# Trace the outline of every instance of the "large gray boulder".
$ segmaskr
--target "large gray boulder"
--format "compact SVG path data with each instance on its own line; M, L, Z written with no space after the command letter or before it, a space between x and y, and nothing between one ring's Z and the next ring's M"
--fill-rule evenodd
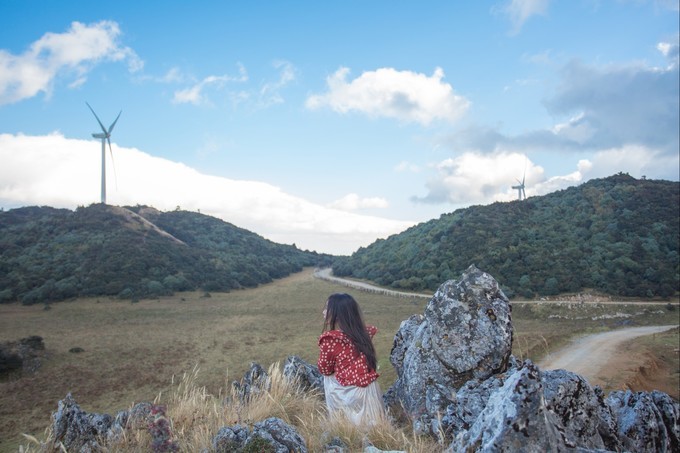
M460 432L448 448L450 452L468 451L489 452L532 452L563 451L567 449L561 433L561 427L556 415L546 408L540 370L528 360L519 370L508 377L500 388L491 393L485 406L469 430Z
M452 390L456 390L472 379L482 380L506 370L511 352L513 334L510 303L494 278L472 265L463 273L460 280L450 280L441 285L428 304L423 316L414 316L403 322L396 335L391 355L391 361L398 374L396 382L386 393L385 401L389 408L400 404L407 414L414 419L431 418L433 414L442 413L451 401Z
M602 449L614 451L621 451L621 445L617 435L617 422L609 406L605 403L603 391L598 387L593 388L583 377L572 372L561 370L541 371L541 378L546 408L557 416L560 423L565 444L570 447L578 447L597 450Z
M545 451L606 452L614 451L671 452L680 451L680 405L664 392L612 392L606 399L600 387L593 387L581 376L565 370L542 371L529 360L519 364L510 353L513 333L509 303L491 276L471 266L458 281L448 281L441 286L430 301L423 315L413 315L402 323L395 337L391 356L398 378L384 396L386 405L392 409L403 408L417 432L430 434L442 440L451 452L541 452Z

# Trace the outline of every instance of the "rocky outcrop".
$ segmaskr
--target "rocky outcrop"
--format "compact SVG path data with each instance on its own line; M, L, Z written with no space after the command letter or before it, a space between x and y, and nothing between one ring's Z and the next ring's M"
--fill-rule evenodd
M294 355L288 357L284 363L283 372L285 378L289 381L297 383L302 390L315 390L323 393L324 389L324 384L323 375L318 371L317 367L308 363L299 357Z
M232 387L236 394L243 403L253 395L270 389L270 379L268 374L261 365L255 362L252 362L249 369L240 381L232 381Z
M177 451L179 447L173 442L169 421L165 416L165 407L145 402L137 404L128 411L121 411L114 417L108 414L88 413L82 410L70 393L63 400L58 401L58 410L52 414L52 427L53 435L51 441L54 451L62 447L68 452L88 452L109 451L108 446L117 444L125 439L126 431L133 430L147 430L152 438L152 449L156 452L164 452Z
M58 401L58 410L52 416L53 422L52 426L55 446L61 443L67 451L102 451L101 440L106 438L112 426L114 418L107 414L92 414L82 411L70 393L63 400Z
M674 452L680 451L678 439L680 434L680 428L678 424L680 420L680 406L668 395L660 391L646 392L616 391L610 393L606 401L618 423L617 433L622 444L622 448L627 451Z
M598 452L617 451L678 452L678 423L680 406L663 392L612 392L606 399L600 387L591 387L583 377L565 370L543 371L529 360L519 363L511 356L512 332L509 303L492 277L471 266L458 281L448 281L441 286L427 306L424 315L415 315L403 322L395 337L391 358L399 377L385 395L386 404L393 410L403 410L410 416L416 431L431 434L448 443L448 451L484 452L521 451L527 452L560 451Z
M452 280L442 284L427 305L424 315L416 315L403 322L395 337L391 361L399 376L395 383L386 393L386 403L388 407L401 406L409 416L415 419L431 419L430 414L442 413L452 401L451 394L472 379L482 380L506 370L511 353L513 333L510 303L493 277L471 265L458 281Z
M214 451L221 453L244 451L270 451L278 453L287 453L291 452L308 453L305 442L296 429L278 418L273 417L254 424L251 431L247 426L238 425L221 428L212 443Z

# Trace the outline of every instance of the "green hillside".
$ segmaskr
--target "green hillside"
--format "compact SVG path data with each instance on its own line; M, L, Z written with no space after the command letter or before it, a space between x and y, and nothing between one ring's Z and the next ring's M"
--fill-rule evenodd
M592 180L579 186L526 200L472 207L455 211L360 249L351 256L340 259L334 264L334 274L371 280L379 284L400 289L419 290L434 290L445 280L454 278L471 264L490 273L500 282L509 296L534 297L568 292L593 291L619 296L650 297L668 297L677 294L679 286L680 185L676 182L641 179L637 180L625 174L619 174L608 178Z
M225 291L245 287L253 287L299 271L305 266L329 264L330 256L300 250L293 246L276 244L253 233L209 216L187 211L162 212L146 207L125 208L96 204L72 210L45 207L29 207L0 212L0 303L18 301L27 304L57 301L75 297L104 295L131 298L152 297L183 290Z

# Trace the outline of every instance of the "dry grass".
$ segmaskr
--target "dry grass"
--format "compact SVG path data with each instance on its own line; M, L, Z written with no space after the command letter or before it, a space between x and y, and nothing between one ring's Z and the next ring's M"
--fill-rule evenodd
M254 394L242 403L237 394L226 388L217 395L212 395L196 383L200 372L197 368L182 377L167 397L167 416L172 422L172 439L182 451L211 451L213 437L221 427L238 424L251 427L255 423L270 417L278 417L296 428L299 434L306 440L309 451L323 451L323 446L335 438L341 439L351 452L362 451L368 443L382 450L405 450L416 453L432 453L444 450L434 439L414 435L408 428L398 427L386 420L366 431L358 428L349 421L327 417L322 394L302 391L296 384L285 379L278 363L269 367L269 390ZM131 430L126 437L107 446L111 452L139 451L151 451L151 436L144 430ZM51 432L47 430L43 439L28 435L20 450L26 453L40 450L42 446L58 450L59 444L55 445Z
M36 374L12 378L0 383L0 451L16 451L25 440L20 433L29 433L41 438L59 401L70 391L85 411L114 414L141 401L150 401L160 394L159 401L166 405L179 435L192 445L204 445L220 427L238 420L256 420L257 413L232 414L219 402L228 395L231 380L240 378L254 360L266 368L294 354L314 364L317 357L316 342L322 327L321 311L328 294L347 289L312 278L311 269L259 288L220 294L186 293L171 297L134 303L110 299L83 299L55 304L47 311L41 306L0 305L0 341L12 341L32 335L44 337L48 357ZM539 360L547 350L561 346L575 335L608 329L634 318L636 325L678 323L677 311L670 313L658 304L651 308L633 306L568 308L554 304L536 305L513 304L513 321L515 328L514 355ZM397 377L389 361L393 337L401 322L413 314L423 312L427 299L399 298L353 291L363 310L366 320L380 329L375 338L382 387L385 391ZM323 429L318 411L304 409L304 420L289 419L304 432ZM417 446L426 441L397 430L393 435L405 446L404 435L416 451L430 451ZM632 314L648 311L633 318L595 318L618 311ZM67 352L74 347L81 347L86 351L77 355ZM294 415L298 413L287 409L272 413ZM172 376L184 372L186 377L174 382ZM386 439L375 444L379 448L392 442ZM194 405L209 408L194 411ZM351 439L351 433L341 435Z

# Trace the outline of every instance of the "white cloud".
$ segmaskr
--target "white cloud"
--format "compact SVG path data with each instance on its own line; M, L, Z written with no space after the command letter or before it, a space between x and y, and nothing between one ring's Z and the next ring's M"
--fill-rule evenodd
M673 42L661 42L657 44L657 48L669 61L669 70L677 68L679 63L680 57L680 44L678 41L680 38L677 34Z
M646 177L655 179L676 180L680 179L680 154L665 154L658 150L639 145L627 145L622 147L606 149L595 152L587 159L579 160L574 170L565 174L546 177L544 169L533 163L524 154L511 152L483 153L467 152L457 157L444 160L435 166L436 174L427 182L428 194L423 197L414 197L414 201L430 203L447 203L460 207L476 204L487 204L498 201L512 201L518 198L517 190L511 187L525 176L525 190L528 197L546 194L578 184L594 178L607 177L620 172L627 173L636 178Z
M637 178L644 176L656 179L676 180L680 179L680 157L679 153L667 154L657 150L639 145L627 145L622 147L602 150L596 153L589 160L591 165L583 170L583 175L589 179L608 176L620 172L627 173Z
M387 208L389 204L386 199L379 197L375 197L361 198L357 193L351 193L329 204L329 207L342 210L343 211L353 211L363 209L379 208L380 209Z
M517 191L510 188L518 184L517 180L525 179L527 197L533 194L530 188L533 183L543 178L543 168L535 165L523 154L507 152L494 154L483 154L468 152L459 156L445 160L436 165L436 174L427 184L429 192L425 197L414 198L415 201L438 203L446 202L457 205L485 204L495 201L507 201L517 198Z
M295 80L297 71L294 65L289 62L283 60L274 62L274 66L279 72L279 78L274 82L265 83L261 88L259 94L261 107L267 107L274 104L279 104L284 102L283 98L280 93L281 89L290 83Z
M376 240L402 231L416 223L356 214L318 205L283 192L277 187L262 182L233 180L202 174L185 165L149 155L139 150L119 147L114 142L113 147L117 179L117 190L113 182L113 171L110 160L107 165L108 183L107 202L117 205L150 205L162 210L171 210L179 206L183 209L200 211L217 217L281 243L295 243L301 248L337 254L347 254ZM0 135L0 206L7 208L29 205L46 205L69 208L99 202L100 174L100 142L68 139L57 133L48 136Z
M512 25L511 35L518 34L527 20L536 15L544 15L547 11L549 0L510 0L510 1L494 9L507 16Z
M117 23L110 21L103 21L88 25L75 21L65 33L47 33L31 45L28 50L18 56L0 49L0 105L12 103L34 96L41 92L50 95L55 79L60 76L73 77L74 81L70 82L68 86L75 87L80 86L85 82L87 74L95 64L104 61L127 61L129 70L133 72L142 69L143 63L131 48L120 46L119 40L121 32Z
M227 82L244 82L248 80L248 76L244 66L238 63L239 76L224 75L218 76L212 75L205 78L192 86L175 92L173 99L173 103L179 104L186 103L190 103L196 105L204 104L209 102L207 97L205 96L204 91L209 88L218 89L222 88ZM168 75L172 75L170 72Z
M455 121L462 116L470 105L469 101L461 96L455 94L451 85L443 82L444 74L442 68L437 68L432 76L406 71L398 71L392 68L383 68L362 73L358 78L348 82L349 69L343 67L327 78L328 89L327 93L309 96L305 105L312 110L327 106L337 112L344 113L355 111L374 117L383 117L394 118L404 122L414 122L427 125L436 120Z

